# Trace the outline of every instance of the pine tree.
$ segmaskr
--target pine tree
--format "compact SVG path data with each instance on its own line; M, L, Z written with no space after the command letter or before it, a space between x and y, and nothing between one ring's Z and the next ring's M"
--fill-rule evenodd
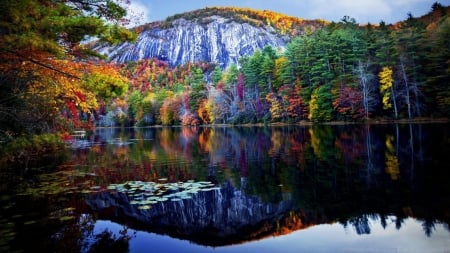
M213 70L211 74L211 77L213 85L217 85L218 82L222 80L223 73L222 72L221 68L218 66L216 66Z
M309 105L309 113L308 118L312 121L328 121L332 120L333 116L332 99L332 95L330 91L330 85L323 85L314 89L312 93Z

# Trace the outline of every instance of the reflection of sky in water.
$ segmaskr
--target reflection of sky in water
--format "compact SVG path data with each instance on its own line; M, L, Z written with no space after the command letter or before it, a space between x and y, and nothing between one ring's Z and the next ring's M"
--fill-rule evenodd
M334 224L318 225L304 230L300 230L284 236L266 238L256 242L250 242L238 245L214 248L196 245L184 240L174 239L168 236L138 231L130 241L130 252L165 252L184 253L193 252L197 253L204 252L220 253L225 252L256 252L260 253L269 252L281 252L285 253L294 252L306 253L311 252L329 252L338 253L343 252L396 253L450 253L450 235L441 224L437 224L431 236L426 236L420 223L410 217L404 221L401 228L397 230L394 223L388 223L385 229L376 221L370 220L371 234L358 235L352 226L344 227L339 223ZM96 221L94 233L99 233L107 229L118 235L119 230L124 229L121 225L107 221ZM130 229L128 234L132 235L135 231Z

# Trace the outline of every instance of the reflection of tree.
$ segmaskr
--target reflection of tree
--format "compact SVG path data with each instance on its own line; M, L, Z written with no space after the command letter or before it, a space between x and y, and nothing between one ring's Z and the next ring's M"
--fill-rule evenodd
M323 161L331 161L335 154L334 145L333 141L335 136L334 136L332 127L328 125L323 126L314 126L309 129L310 137L311 138L310 142L312 147L314 151L315 156L319 159Z
M127 150L118 156L117 146L111 144L100 146L94 151L80 151L75 157L78 162L96 164L90 169L97 175L96 182L103 184L133 180L154 181L162 177L167 177L172 181L181 181L193 178L221 183L228 182L246 194L267 202L291 201L295 209L305 213L311 224L338 220L344 224L351 224L359 234L370 233L369 213L379 214L377 221L385 228L390 215L395 214L395 225L399 230L407 217L414 217L424 222L424 233L431 233L436 222L450 223L446 217L450 192L447 186L448 172L439 166L423 168L423 160L410 158L416 151L410 147L411 142L420 143L417 138L427 138L427 132L415 134L414 125L411 131L402 131L402 126L371 125L333 126L327 125L308 127L230 127L184 129L178 128L150 129L136 132L136 138L149 135L152 140L139 140L121 148ZM447 138L435 137L429 141L434 144L420 148L423 157L434 157L438 155L438 160L445 161L448 151ZM424 219L430 215L436 219ZM403 177L407 172L411 177Z
M435 225L437 222L436 220L432 219L427 219L423 221L422 226L425 233L428 237L430 237L433 231L434 229L435 231Z
M129 241L132 237L128 235L126 227L120 231L118 236L111 232L105 229L104 231L98 234L94 234L94 227L95 221L91 215L84 214L79 216L76 222L65 223L63 228L53 235L53 243L55 252L85 252L89 253L106 252L129 252Z
M347 222L353 226L355 230L355 232L359 235L366 234L370 234L371 232L369 218L373 218L373 216L371 217L368 215L360 215L362 216L354 217L350 218Z
M114 253L129 252L129 241L131 238L127 234L127 230L125 229L119 232L120 236L117 236L111 232L107 230L105 230L101 233L94 236L94 241L87 252L90 253L99 253L108 252Z
M340 130L338 135L336 135L335 143L335 147L338 149L336 153L337 153L339 160L342 161L345 166L358 166L358 164L353 164L356 162L360 162L361 156L365 151L365 146L361 141L364 135L363 129L355 127L349 127L343 126Z
M392 180L397 180L399 177L400 171L399 167L399 163L395 150L395 148L392 143L394 138L392 135L387 135L386 138L386 146L385 155L386 159L385 166L386 173L389 174Z

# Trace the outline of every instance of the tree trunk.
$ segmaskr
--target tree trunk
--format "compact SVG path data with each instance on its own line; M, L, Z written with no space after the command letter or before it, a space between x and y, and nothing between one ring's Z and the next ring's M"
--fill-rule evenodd
M364 114L366 119L370 118L369 117L369 101L368 103L369 96L369 92L367 76L365 75L362 62L360 61L359 60L358 69L358 73L362 90L363 96L363 100Z
M405 97L405 101L407 105L408 118L410 119L412 118L411 107L410 94L409 87L409 83L407 77L405 68L402 59L400 59L400 63L402 74L403 79L405 86L405 90L406 94Z
M394 89L392 85L391 88L392 98L394 109L395 118L398 119L398 110L396 100L396 94Z

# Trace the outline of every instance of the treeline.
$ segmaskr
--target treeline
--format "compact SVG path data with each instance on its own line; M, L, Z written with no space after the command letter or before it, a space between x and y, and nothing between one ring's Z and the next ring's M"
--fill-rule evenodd
M170 27L173 21L178 19L195 20L197 22L206 24L212 21L211 16L220 16L229 19L230 22L233 21L241 23L248 23L254 26L261 27L267 26L275 28L276 32L282 35L297 36L304 34L306 30L313 31L320 27L322 27L329 23L329 22L322 20L306 20L267 10L263 11L249 8L225 7L208 7L206 8L184 13L174 15L167 18L162 25L164 27Z
M408 17L404 22L389 26L382 22L377 26L359 26L354 19L345 16L339 23L332 23L323 29L296 38L282 51L268 47L240 59L239 65L231 65L225 71L214 65L205 63L189 64L172 69L163 62L156 60L147 60L136 63L129 63L123 68L134 86L127 97L112 104L102 124L151 125L155 124L174 125L218 124L225 123L231 124L310 121L319 122L338 120L343 121L361 121L373 119L411 119L419 117L450 117L449 61L450 57L450 21L447 8L435 2L430 13L421 18Z

